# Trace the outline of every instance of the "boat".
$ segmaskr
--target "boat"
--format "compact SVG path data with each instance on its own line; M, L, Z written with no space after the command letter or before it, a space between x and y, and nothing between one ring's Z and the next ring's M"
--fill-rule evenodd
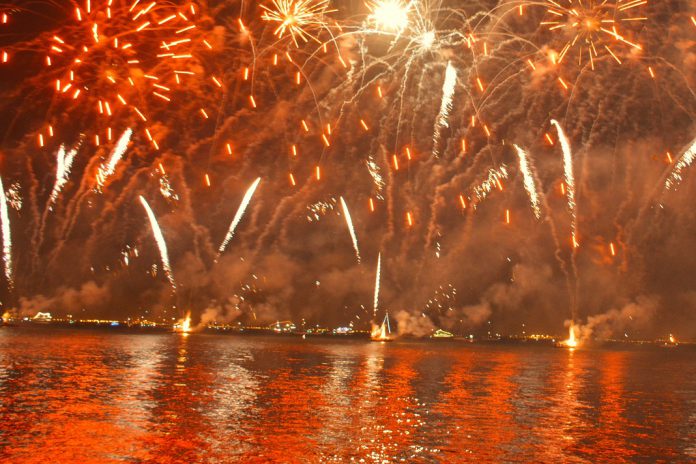
M373 326L371 333L371 337L372 341L386 342L395 340L391 330L388 312L387 312L380 326Z

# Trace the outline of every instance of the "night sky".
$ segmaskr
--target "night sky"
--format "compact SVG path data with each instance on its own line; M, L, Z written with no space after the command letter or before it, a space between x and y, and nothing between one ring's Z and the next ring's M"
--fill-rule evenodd
M404 334L424 335L437 326L460 332L563 333L566 321L574 318L586 335L610 337L696 336L696 217L693 206L696 184L688 166L681 171L682 182L665 186L696 135L696 5L693 1L657 0L623 13L612 1L597 17L614 19L623 41L600 30L591 64L585 35L558 61L558 54L574 36L571 20L550 31L548 5L525 5L520 16L518 1L454 1L414 3L401 30L387 30L361 1L333 2L307 26L308 42L274 34L278 24L263 18L262 2L163 3L132 19L144 6L114 0L109 20L105 1L93 0L89 14L83 1L45 1L4 8L9 22L0 25L0 52L8 51L8 62L0 64L0 173L8 201L12 246L12 286L4 273L0 293L4 308L31 315L38 311L109 318L177 316L190 309L195 320L258 322L305 318L311 324L370 326L377 255L382 257L379 315L388 309ZM147 216L138 198L142 195L150 205L166 240L176 290L167 279ZM576 209L569 208L567 177L559 134L550 120L558 120L571 144ZM535 218L514 143L528 152L540 206L540 219ZM218 249L247 190L257 177L262 179L226 250L217 259ZM95 179L125 129L134 129L126 152L100 187ZM78 151L55 203L49 200L55 185L59 145ZM360 250L359 264L339 201L343 197L350 211ZM442 104L448 64L457 75L450 103ZM184 37L192 40L172 47L182 58L162 57L166 44ZM644 21L621 22L622 15L646 17ZM490 191L482 196L480 186L493 178ZM170 13L185 15L163 23ZM579 247L572 245L574 223ZM75 57L90 56L77 66Z

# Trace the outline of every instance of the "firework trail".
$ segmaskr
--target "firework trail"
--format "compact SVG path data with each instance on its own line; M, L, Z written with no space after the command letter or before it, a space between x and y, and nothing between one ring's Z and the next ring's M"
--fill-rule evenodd
M451 108L457 80L457 73L451 62L448 62L445 73L445 77L442 90L443 92L440 110L436 120L433 138L433 154L435 157L439 157L439 148L441 133L441 129L449 127L448 120Z
M375 285L374 291L373 308L373 316L376 316L378 308L379 298L380 283L381 267L381 253L379 253L378 258L376 270Z
M155 240L159 249L163 268L168 279L173 289L176 290L176 285L169 260L168 252L165 240L155 216L149 205L142 195L139 198L142 205L147 213Z
M534 213L537 219L541 219L540 201L538 196L536 183L533 171L533 166L528 153L516 144L514 146L518 153L520 168L523 174L524 182L524 186L530 198L531 206Z
M375 162L374 158L371 154L366 162L366 165L369 173L377 190L377 196L379 199L383 199L382 192L385 186L385 182L381 174L379 165Z
M564 172L566 187L568 205L572 218L571 226L573 246L575 247L579 246L577 239L577 221L575 195L575 183L573 169L573 161L571 147L566 135L559 123L555 120L551 120L551 122L557 129L558 134L563 154L564 162Z
M110 155L108 162L105 164L100 165L96 178L99 192L103 188L106 181L115 171L116 166L122 158L128 146L133 132L131 128L127 128L123 133L117 142Z
M360 253L356 234L352 220L346 203L342 196L340 198L341 206L346 222L353 244L354 249L356 254L357 262L360 263L361 261Z
M2 228L3 248L3 256L5 275L10 289L14 286L12 263L12 247L10 221L8 210L7 200L1 177L0 179L0 220Z
M674 166L664 184L664 188L668 190L676 190L683 180L682 171L690 166L696 158L696 138L691 143L691 144L679 158L678 162Z
M77 153L77 149L74 148L67 152L64 145L61 145L56 155L57 160L56 173L56 178L53 189L49 198L49 202L48 206L50 211L52 205L55 203L60 193L67 182L69 177L74 159Z
M258 177L247 190L231 223L228 231L218 250L218 258L225 250L231 239L233 238L236 228L241 220L262 178Z
M488 196L491 191L496 187L502 191L503 189L501 179L504 180L508 178L507 166L503 164L497 169L489 169L487 178L478 185L473 188L473 195L477 203L483 202Z

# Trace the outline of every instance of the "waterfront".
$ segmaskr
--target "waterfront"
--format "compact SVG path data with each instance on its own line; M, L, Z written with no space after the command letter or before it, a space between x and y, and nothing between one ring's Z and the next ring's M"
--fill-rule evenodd
M410 462L556 462L687 461L696 459L696 363L692 347L609 350L570 350L537 346L493 346L440 342L396 342L384 344L358 340L307 339L275 337L220 337L196 334L119 334L80 330L48 330L5 327L0 332L0 459L15 462L144 462L326 462L402 460Z

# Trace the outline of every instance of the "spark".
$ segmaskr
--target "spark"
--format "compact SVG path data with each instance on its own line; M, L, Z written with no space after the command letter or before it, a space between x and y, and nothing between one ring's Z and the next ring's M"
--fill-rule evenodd
M176 285L170 264L166 242L163 235L156 218L152 210L144 197L141 194L139 197L140 201L148 216L154 238L158 247L160 254L162 266L171 285L172 289L176 290Z
M348 207L343 197L341 195L340 201L343 212L346 222L353 244L356 255L357 262L360 263L361 261L360 252L358 244L357 236L355 231L351 216L349 212Z
M239 206L231 223L227 233L218 250L218 258L225 250L230 241L233 237L236 229L242 218L262 178L258 177L247 190Z
M538 196L534 173L533 170L534 168L528 153L517 145L514 145L519 158L520 169L523 175L525 189L529 195L532 209L537 219L540 219L541 215L540 206L540 202Z

